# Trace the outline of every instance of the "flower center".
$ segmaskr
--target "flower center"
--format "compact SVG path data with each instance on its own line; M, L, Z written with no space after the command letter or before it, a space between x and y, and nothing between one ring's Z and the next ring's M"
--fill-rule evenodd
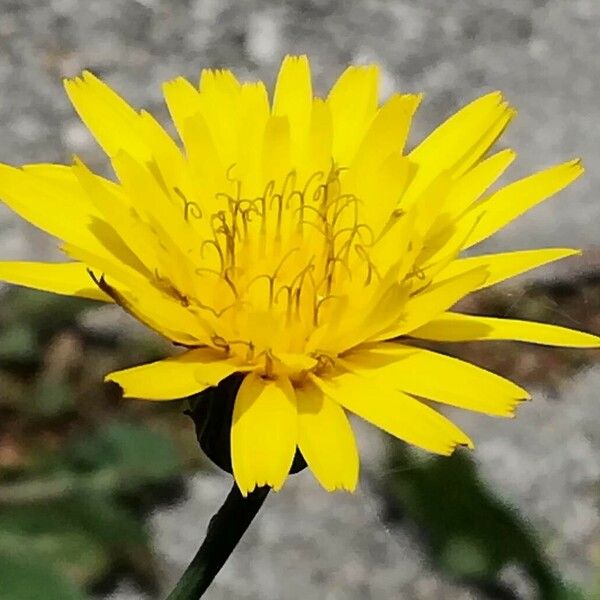
M191 224L197 223L204 227L199 258L196 262L196 292L189 300L191 307L209 313L216 318L218 334L214 335L214 343L231 351L240 346L248 357L273 351L302 352L306 340L312 331L343 310L349 286L367 287L382 278L369 252L377 240L373 229L361 220L361 199L343 190L344 169L333 165L328 173L321 171L302 176L293 171L265 184L262 193L252 196L246 193L243 180L236 178L234 165L228 169L226 180L229 189L216 193L209 213L177 191L183 201L184 218ZM208 278L212 278L211 285L201 285Z

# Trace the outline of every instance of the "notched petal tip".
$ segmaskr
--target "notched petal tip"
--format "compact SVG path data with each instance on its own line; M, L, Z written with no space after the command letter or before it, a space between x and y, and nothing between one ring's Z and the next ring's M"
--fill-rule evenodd
M271 487L272 491L277 492L278 492L282 489L285 482L285 481L281 482L274 483L270 482L265 482L267 486Z
M358 485L358 481L356 481L349 485L347 482L340 482L334 487L333 492L346 492L351 494L355 493Z
M308 55L306 54L286 54L282 60L282 64L290 62L300 62L307 63L309 62Z
M457 441L453 442L448 451L447 455L450 456L454 454L458 448L464 448L470 450L474 450L475 446L473 442L469 439L466 441Z
M576 177L578 177L584 173L585 171L585 167L581 158L576 158L565 164L568 166L572 168L576 173Z
M63 77L63 84L68 92L70 88L81 87L87 84L92 84L96 82L102 82L94 73L89 70L85 69L78 75L71 77Z
M529 402L533 398L529 395L525 398L514 399L512 403L506 406L506 411L502 414L497 415L498 417L506 419L515 419L517 415L516 412L520 404L524 402Z
M356 491L356 486L352 487L346 485L340 482L330 486L322 486L325 491L329 493L336 493L340 492L353 493Z
M254 490L256 486L255 486L251 489L244 485L240 484L240 482L236 480L236 484L242 496L245 498Z

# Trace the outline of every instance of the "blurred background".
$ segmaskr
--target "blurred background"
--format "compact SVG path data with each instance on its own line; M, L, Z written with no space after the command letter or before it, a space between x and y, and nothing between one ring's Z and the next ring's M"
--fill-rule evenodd
M584 178L486 243L483 250L572 245L584 247L585 254L470 299L469 309L491 314L538 319L600 332L600 77L600 2L596 0L367 0L360 2L337 0L177 0L0 0L0 162L68 162L76 152L98 171L108 173L103 156L73 112L63 92L61 79L89 67L138 107L148 108L166 122L159 84L181 73L195 81L202 67L232 67L242 79L264 78L270 85L285 53L309 53L318 92L324 93L347 63L377 62L382 67L383 97L395 90L426 92L412 137L413 144L453 110L482 93L500 88L519 109L519 117L500 143L521 153L510 178L580 155L589 169ZM600 599L600 353L487 342L443 348L514 379L533 391L534 401L522 406L515 422L467 414L451 415L472 434L477 450L441 460L411 450L356 422L363 460L362 481L357 494L326 494L306 472L292 478L281 493L273 495L206 597L217 600L374 599ZM229 490L230 480L203 461L182 403L156 404L121 400L116 390L100 383L105 372L164 356L170 349L113 308L16 288L0 287L0 600L156 599L163 597L195 553L209 519ZM0 259L48 259L58 255L55 241L25 225L0 205Z

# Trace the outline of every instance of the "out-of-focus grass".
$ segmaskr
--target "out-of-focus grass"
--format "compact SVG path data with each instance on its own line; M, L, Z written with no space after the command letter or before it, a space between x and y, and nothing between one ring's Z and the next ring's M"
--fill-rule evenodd
M115 574L129 574L148 590L155 588L155 572L145 518L147 512L158 503L181 495L184 472L202 465L191 424L183 415L180 401L163 405L121 400L116 388L102 384L102 377L108 370L161 357L167 348L150 338L131 340L92 333L79 326L78 317L96 304L16 288L3 296L0 308L0 513L0 600L65 600L83 598L84 592L106 582Z

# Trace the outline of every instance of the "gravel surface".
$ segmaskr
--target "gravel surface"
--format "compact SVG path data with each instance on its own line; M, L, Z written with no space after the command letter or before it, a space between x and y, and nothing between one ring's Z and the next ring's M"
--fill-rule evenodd
M282 492L269 498L260 516L251 528L216 580L209 596L210 600L281 600L307 598L330 600L357 600L399 598L410 598L416 600L434 600L442 598L461 600L474 599L470 591L440 578L430 571L421 549L411 534L402 530L390 531L383 526L378 513L378 501L364 486L355 494L328 494L318 489L308 472L291 479ZM197 476L192 480L189 501L177 508L155 514L153 521L157 552L165 570L165 582L172 584L185 568L203 536L208 520L227 494L230 482L222 476Z
M569 579L590 588L597 580L597 570L600 559L600 514L599 510L600 470L600 405L598 394L600 387L600 367L593 367L563 385L556 396L551 397L543 393L533 393L534 399L519 408L517 420L505 421L466 413L453 415L457 422L472 432L481 475L528 519L546 544L546 551Z
M597 132L600 121L600 35L600 2L596 0L456 0L386 1L298 0L293 2L213 0L0 0L0 161L16 164L39 161L68 161L75 152L101 171L106 168L101 154L75 116L63 93L61 78L90 67L135 104L167 117L160 96L160 82L181 73L195 80L201 66L231 66L243 79L261 77L270 82L284 53L310 53L318 89L323 93L348 62L378 62L383 70L383 96L397 89L426 92L426 99L416 123L413 142L461 104L491 89L502 89L521 112L502 143L516 148L522 156L513 171L515 177L579 154L588 166L586 177L485 244L487 249L572 244L587 247L599 245L600 204L594 191L600 185L600 146ZM365 488L355 496L322 494L307 475L300 475L284 492L275 496L215 585L211 598L245 599L468 598L468 592L431 574L414 540L405 532L388 533L378 521L376 503ZM600 371L595 370L568 384L559 401L542 396L523 409L516 423L470 417L479 446L478 458L488 479L500 485L547 537L549 551L577 581L590 581L600 528L593 487L600 477L600 415L595 391L600 383ZM192 480L190 500L175 509L155 514L153 521L157 552L164 557L165 581L171 583L186 563L228 484L222 477L198 477ZM21 223L0 206L0 258L36 258L52 256L55 243ZM138 593L124 587L115 598L140 598Z

